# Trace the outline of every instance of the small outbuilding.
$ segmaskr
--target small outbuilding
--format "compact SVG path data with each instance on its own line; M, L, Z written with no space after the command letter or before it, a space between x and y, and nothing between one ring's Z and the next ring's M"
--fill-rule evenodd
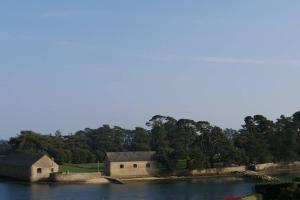
M25 181L33 182L45 180L49 178L51 173L58 172L59 166L55 163L53 159L50 158L46 155L37 156L37 155L18 153L6 155L0 157L0 176L3 176L12 178Z
M155 153L157 152L151 151L140 151L136 152L107 152L104 160L105 168L104 172L108 176L116 177L120 178L141 177L154 176L158 175L159 171L157 166L157 162L155 160Z

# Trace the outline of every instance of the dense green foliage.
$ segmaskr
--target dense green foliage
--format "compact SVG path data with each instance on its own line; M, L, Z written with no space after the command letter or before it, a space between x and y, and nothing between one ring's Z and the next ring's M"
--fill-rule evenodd
M295 177L293 180L293 182L297 182L300 183L300 177Z
M245 117L245 122L240 130L226 129L224 130L205 121L195 121L188 119L183 119L177 120L171 117L158 115L153 117L146 124L149 130L138 127L133 130L124 129L120 127L111 127L107 124L95 129L88 128L77 132L73 134L63 134L59 131L53 134L41 134L30 131L23 131L17 136L12 138L7 142L0 142L0 153L6 153L10 151L16 151L36 153L46 153L55 158L58 163L95 163L103 160L106 151L142 151L153 150L157 152L157 160L166 168L172 170L178 165L178 161L185 161L185 166L190 169L257 163L268 162L290 162L298 159L300 154L300 112L296 112L293 116L289 117L282 116L274 122L261 115L249 116Z
M300 198L300 186L299 182L295 181L294 182L286 183L273 183L259 184L255 185L255 192L256 192L262 195L263 199L264 200L299 200Z
M288 188L294 188L297 186L293 183L267 183L265 184L259 184L255 185L255 192L261 194L262 194L264 200L277 200L280 195L281 191L282 191Z

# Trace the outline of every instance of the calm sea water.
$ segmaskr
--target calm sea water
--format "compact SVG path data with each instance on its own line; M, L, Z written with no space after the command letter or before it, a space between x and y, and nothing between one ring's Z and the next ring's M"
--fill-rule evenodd
M195 199L200 200L221 200L228 196L236 196L250 194L255 183L255 182L247 179L227 178L204 178L206 179L171 181L158 181L132 182L121 185L109 184L105 185L89 184L31 184L11 181L0 179L0 199L11 200L103 200L109 199L108 200L120 199L129 200L136 199L175 200L173 199L191 200ZM274 175L286 181L290 180L295 176L299 176L300 173L288 173Z

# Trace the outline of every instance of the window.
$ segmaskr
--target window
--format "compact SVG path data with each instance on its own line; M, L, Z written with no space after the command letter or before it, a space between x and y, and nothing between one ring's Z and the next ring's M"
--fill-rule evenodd
M146 168L150 168L150 163L147 163L146 166Z
M124 165L122 164L121 163L120 168L124 168Z
M54 168L51 168L51 172L53 173L54 172Z
M136 168L137 168L137 164L133 164L133 167Z
M37 168L37 172L38 174L42 173L42 168Z

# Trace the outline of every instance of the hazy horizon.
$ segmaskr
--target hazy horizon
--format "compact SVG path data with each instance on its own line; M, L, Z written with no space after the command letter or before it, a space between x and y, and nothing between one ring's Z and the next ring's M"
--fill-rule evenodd
M206 120L223 128L239 128L245 116L250 115L261 114L273 120L277 119L282 114L289 116L300 109L298 87L300 83L300 42L298 38L300 33L299 10L300 2L294 0L287 2L276 0L241 2L232 0L221 2L187 0L183 2L178 0L154 1L148 2L135 0L123 1L101 1L75 2L70 0L39 2L31 0L24 2L0 1L0 56L0 138L6 139L17 134L22 130L31 130L44 133L52 133L58 129L65 133L73 132L87 127L96 128L104 124L116 125L126 128L142 126L155 114L171 116L175 118L189 118L197 121Z

